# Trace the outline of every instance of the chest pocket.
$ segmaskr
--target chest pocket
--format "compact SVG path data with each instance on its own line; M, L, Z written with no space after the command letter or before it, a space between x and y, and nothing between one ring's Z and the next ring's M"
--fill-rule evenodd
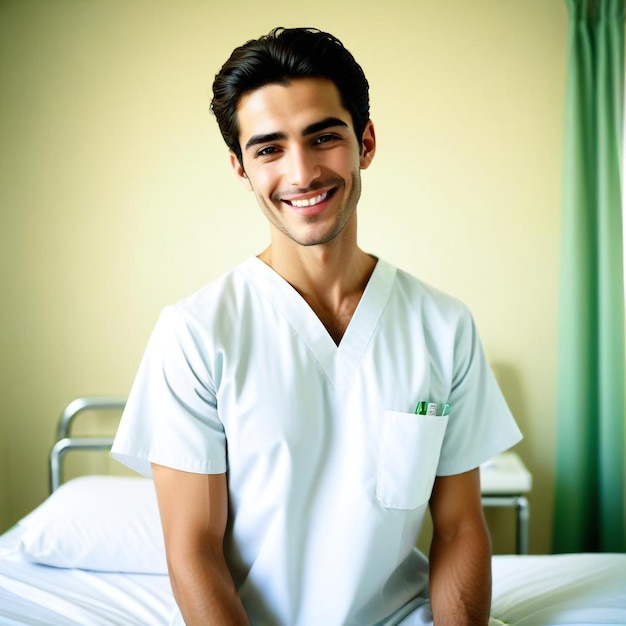
M434 482L442 444L449 416L432 416L394 411L385 411L382 424L378 463L376 497L386 508L407 509L414 509L424 504L429 500Z

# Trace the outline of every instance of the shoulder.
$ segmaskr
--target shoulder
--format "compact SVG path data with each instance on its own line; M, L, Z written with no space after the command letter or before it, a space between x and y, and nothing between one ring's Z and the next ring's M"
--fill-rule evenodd
M173 314L190 323L204 325L213 323L218 319L232 315L236 309L242 309L251 296L252 286L246 269L253 259L248 259L210 282L200 289L174 304L167 307Z
M441 290L401 269L396 269L396 273L393 294L394 298L412 311L419 311L424 320L439 320L453 323L468 322L471 318L471 314L467 306L458 298Z
M174 347L185 346L190 350L195 349L212 350L226 341L239 336L235 329L245 327L247 319L252 316L255 308L253 301L253 286L251 281L242 270L250 260L247 260L215 279L200 289L177 302L166 306L162 309L151 336L151 344Z

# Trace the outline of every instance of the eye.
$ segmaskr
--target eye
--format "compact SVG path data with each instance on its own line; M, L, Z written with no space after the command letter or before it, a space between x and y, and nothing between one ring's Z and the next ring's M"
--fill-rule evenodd
M278 149L274 146L265 146L256 152L255 155L257 157L271 156L277 153Z
M316 138L314 143L318 145L325 144L341 139L338 135L330 133L326 133Z

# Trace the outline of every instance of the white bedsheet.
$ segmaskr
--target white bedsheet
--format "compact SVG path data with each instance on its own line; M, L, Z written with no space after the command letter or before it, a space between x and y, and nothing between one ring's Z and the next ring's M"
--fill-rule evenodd
M13 531L2 537L0 544L0 625L12 626L167 626L173 613L175 606L167 576L161 575L99 573L85 571L53 568L29 563L14 548L18 531Z
M14 548L18 530L0 537L0 625L9 626L167 626L175 607L167 576L160 575L99 573L52 568L27 562ZM493 595L492 614L513 626L578 626L608 624L626 626L626 555L590 554L552 556L496 556L493 560Z
M517 626L541 626L562 625L577 626L607 624L626 626L626 554L571 554L567 555L496 556L493 560L493 592L492 615Z

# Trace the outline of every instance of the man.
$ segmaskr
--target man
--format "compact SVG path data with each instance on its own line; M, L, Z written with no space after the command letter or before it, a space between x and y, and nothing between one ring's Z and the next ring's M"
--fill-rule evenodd
M371 164L376 148L375 130L369 117L368 84L353 56L331 35L310 29L278 29L235 50L214 81L212 107L229 150L233 170L245 188L254 194L270 225L270 246L176 306L166 307L150 339L112 450L115 457L155 479L172 587L185 624L252 624L297 626L398 624L477 625L488 624L491 592L490 541L482 513L478 465L519 441L520 434L488 367L470 314L462 304L358 248L356 207L362 190L360 172ZM434 526L429 562L414 547L428 505Z

